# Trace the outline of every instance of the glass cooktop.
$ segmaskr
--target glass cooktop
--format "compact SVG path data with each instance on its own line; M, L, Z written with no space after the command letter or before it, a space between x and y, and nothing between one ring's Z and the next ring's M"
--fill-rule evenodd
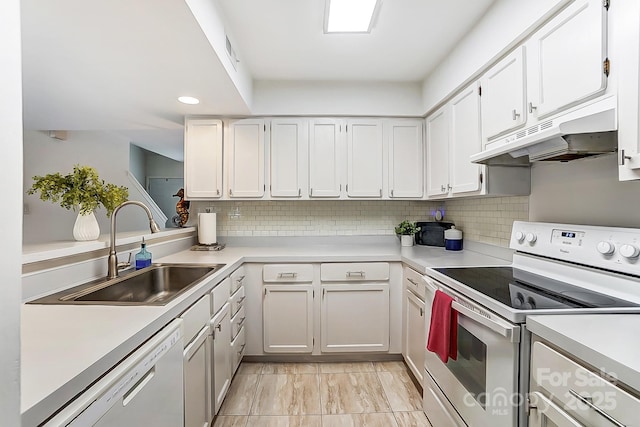
M637 304L579 287L534 274L527 271L509 267L469 267L465 268L435 268L434 270L475 290L511 308L523 310L577 308L606 308L637 307Z

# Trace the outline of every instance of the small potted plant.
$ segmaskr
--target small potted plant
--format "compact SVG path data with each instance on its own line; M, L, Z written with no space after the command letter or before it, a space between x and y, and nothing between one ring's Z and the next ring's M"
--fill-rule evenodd
M59 203L61 207L79 212L74 226L73 233L75 239L81 241L94 240L98 238L100 231L93 211L101 205L105 207L108 218L112 213L114 209L128 198L128 191L127 187L112 184L100 179L96 170L92 167L76 165L71 173L64 175L56 173L33 177L34 182L27 193L31 195L39 192L41 200Z
M401 240L401 246L413 246L414 240L415 235L420 229L415 222L410 222L406 220L396 226L395 229L396 234L400 236Z

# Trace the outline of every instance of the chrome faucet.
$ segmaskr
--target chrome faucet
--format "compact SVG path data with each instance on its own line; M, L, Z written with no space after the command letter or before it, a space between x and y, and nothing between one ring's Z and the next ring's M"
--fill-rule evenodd
M153 218L153 216L149 208L141 202L137 201L125 201L114 209L111 217L110 240L110 250L108 258L108 268L107 279L114 279L118 277L118 271L123 268L130 266L130 263L118 263L115 246L116 234L116 216L121 208L127 205L137 205L146 211L149 221L149 225L151 233L156 233L161 230Z

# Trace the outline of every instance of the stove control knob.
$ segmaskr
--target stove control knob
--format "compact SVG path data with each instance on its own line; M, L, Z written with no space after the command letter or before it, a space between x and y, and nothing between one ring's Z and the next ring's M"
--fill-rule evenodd
M529 232L531 233L527 233L525 238L528 243L532 244L536 242L537 238L536 234Z
M613 253L614 253L615 247L612 243L604 241L600 241L597 245L597 248L598 252L604 255L609 255Z
M521 308L524 303L525 302L524 297L521 293L517 293L517 294L513 301L513 306L516 308Z
M623 257L628 258L636 258L638 257L640 253L640 249L633 245L627 244L625 244L620 247L620 253Z
M517 231L514 236L517 242L521 243L523 242L525 238L525 234L523 232L519 231Z

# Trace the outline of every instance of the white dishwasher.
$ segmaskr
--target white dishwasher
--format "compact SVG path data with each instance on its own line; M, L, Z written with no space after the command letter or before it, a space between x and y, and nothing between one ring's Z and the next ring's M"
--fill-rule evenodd
M182 320L177 318L115 366L104 376L64 408L44 425L48 427L63 426L83 427L87 426L121 427L151 425L155 427L174 427L183 425L184 410L183 397L183 355Z

